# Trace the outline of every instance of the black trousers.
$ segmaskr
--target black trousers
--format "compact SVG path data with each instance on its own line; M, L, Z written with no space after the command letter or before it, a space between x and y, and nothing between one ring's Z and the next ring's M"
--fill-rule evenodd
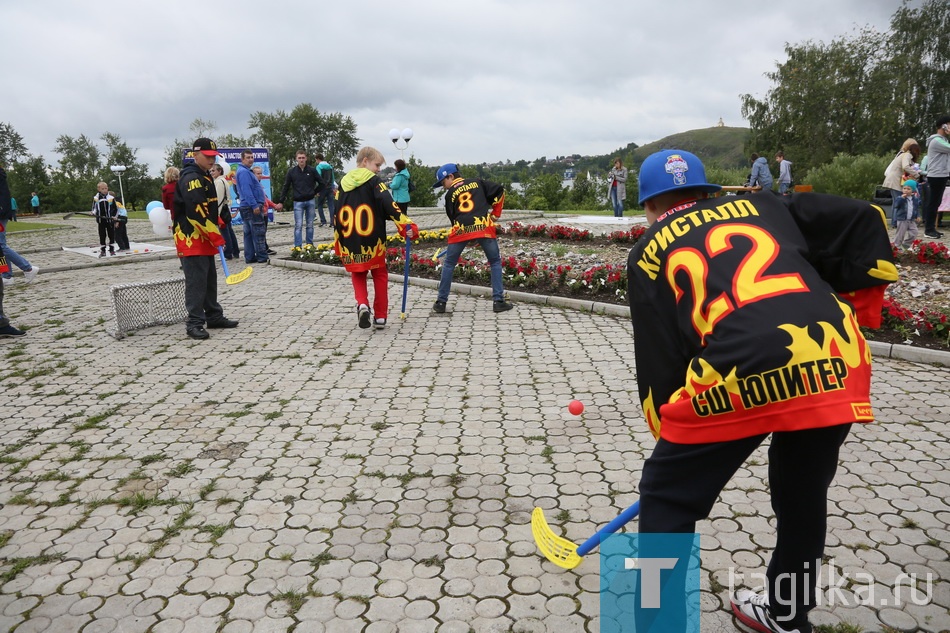
M113 221L114 220L105 218L98 221L98 233L100 245L104 248L106 244L106 236L108 236L108 242L110 246L115 246L115 235Z
M180 258L185 280L185 303L188 316L186 324L187 329L204 326L206 321L213 321L223 317L223 310L217 300L217 273L214 256L186 256Z
M948 177L928 177L927 181L929 185L929 197L923 213L925 232L935 232L939 207L948 181Z
M127 221L118 220L114 229L115 240L120 250L130 250L130 244L127 231Z
M768 472L772 506L777 522L777 542L767 569L769 603L773 613L783 624L784 628L793 628L807 624L807 614L815 605L814 594L825 543L827 523L827 492L836 471L840 448L852 424L843 424L825 428L773 433L768 453ZM641 511L639 518L639 532L644 533L694 533L696 521L707 518L719 494L738 469L768 435L757 436L728 442L689 445L672 443L661 439L645 463L640 484Z

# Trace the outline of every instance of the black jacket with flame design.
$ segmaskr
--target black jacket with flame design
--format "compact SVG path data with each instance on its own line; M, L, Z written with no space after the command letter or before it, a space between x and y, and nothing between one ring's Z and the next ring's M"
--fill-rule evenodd
M638 241L628 258L628 286L635 340L637 376L643 411L654 434L676 443L705 443L731 440L776 431L795 430L874 420L869 398L871 354L858 325L879 326L885 285L898 279L882 210L865 202L827 195L806 193L785 196L764 193L740 197L723 197L684 202L660 217Z
M357 168L346 174L341 181L337 199L334 227L334 249L348 272L358 272L385 267L386 246L387 242L386 223L387 218L393 221L402 232L405 226L411 222L394 201L386 184L374 173L364 168Z
M458 178L445 191L445 208L447 216L452 223L447 243L455 243L483 237L496 238L495 220L501 216L505 194L503 185L480 179Z

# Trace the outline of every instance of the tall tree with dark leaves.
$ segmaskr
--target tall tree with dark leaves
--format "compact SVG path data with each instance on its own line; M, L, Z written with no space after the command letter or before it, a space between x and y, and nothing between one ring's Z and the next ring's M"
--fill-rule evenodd
M290 113L278 109L275 113L255 112L250 117L248 127L256 130L250 138L255 145L269 148L271 155L271 172L272 182L282 183L288 170L293 163L295 152L303 148L312 162L314 153L321 152L337 172L341 171L344 162L357 154L360 140L356 135L357 128L352 118L339 113L323 114L309 103L298 104Z
M5 167L9 167L10 165L26 155L27 149L20 134L16 132L12 124L5 122L0 122L0 163Z

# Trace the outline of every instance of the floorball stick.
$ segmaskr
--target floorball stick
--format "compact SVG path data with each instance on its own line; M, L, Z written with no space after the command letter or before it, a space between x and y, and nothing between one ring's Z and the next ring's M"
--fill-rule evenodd
M602 539L616 532L639 514L640 504L639 499L617 517L579 546L568 540L555 534L546 521L541 508L536 507L532 514L531 526L534 539L542 554L553 563L565 569L573 569L581 563L582 557L598 547Z
M400 318L404 320L406 317L407 296L409 283L410 263L411 241L408 235L405 236L405 257L404 280L404 284L402 302L402 308Z
M226 279L226 282L229 286L243 282L251 276L253 270L251 266L248 266L239 273L232 275L229 272L225 259L223 247L219 246L218 249L220 259Z

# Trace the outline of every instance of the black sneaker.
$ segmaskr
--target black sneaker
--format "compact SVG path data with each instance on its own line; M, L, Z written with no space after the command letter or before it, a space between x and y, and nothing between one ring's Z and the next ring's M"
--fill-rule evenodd
M277 253L275 250L271 249L267 249L267 251L266 251L268 255L276 255Z
M0 329L0 338L16 338L21 337L26 335L26 332L18 329L8 324Z
M760 633L813 633L813 628L809 624L796 628L783 628L772 615L769 608L767 594L763 593L757 593L747 589L740 589L731 596L731 609L738 620L747 626Z
M515 307L506 301L502 300L503 301L494 301L493 308L493 312L498 313L507 311L511 310Z
M369 307L365 305L358 305L358 316L359 328L364 329L370 328L371 324L371 316L370 312Z
M375 329L380 330L385 329L387 321L385 318L376 318L373 325Z
M223 329L234 328L238 326L239 322L236 320L231 320L223 317L212 321L208 321L206 327L210 329Z
M200 340L204 340L210 338L209 334L204 327L196 327L192 328L187 328L187 336L193 339Z
M934 239L938 239L942 237L942 233L940 233L936 231L928 231L924 233L926 237Z
M436 301L433 306L433 312L441 314L446 312L446 302L440 301Z

